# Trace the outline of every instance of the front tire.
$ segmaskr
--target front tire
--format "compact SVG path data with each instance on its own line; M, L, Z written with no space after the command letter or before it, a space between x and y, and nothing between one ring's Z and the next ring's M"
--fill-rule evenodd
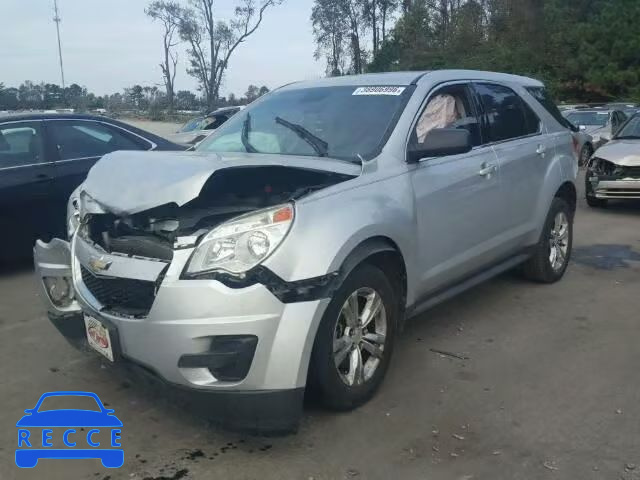
M582 148L579 157L579 166L586 166L594 152L594 151L590 144L585 144Z
M606 207L607 203L607 199L600 199L596 197L593 191L593 187L589 179L589 170L586 171L585 178L585 196L586 202L589 207L595 208L599 208Z
M319 396L324 405L339 410L348 410L358 407L372 398L382 381L391 358L399 316L399 297L384 272L374 265L361 264L350 273L335 293L324 314L317 333L311 358L309 382L311 387Z
M573 222L574 212L568 203L560 197L554 197L543 228L540 240L536 245L532 256L523 266L524 273L527 278L542 283L553 283L561 279L565 272L571 256L573 236Z

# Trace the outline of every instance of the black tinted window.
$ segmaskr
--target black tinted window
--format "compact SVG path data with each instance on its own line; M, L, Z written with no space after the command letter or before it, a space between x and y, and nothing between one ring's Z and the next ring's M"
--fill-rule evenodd
M531 111L530 114L525 114L525 105L521 98L512 90L501 85L489 84L476 84L475 88L481 100L488 123L488 140L491 142L501 141L524 136L537 132L539 128L532 129L536 121L528 117L536 114Z
M143 148L123 133L96 122L86 121L52 121L48 123L48 128L57 147L61 160L101 156L116 150L142 150Z
M40 122L15 122L0 124L0 168L3 168L34 164L43 161L43 155Z
M547 91L544 87L526 87L526 89L560 124L573 130L577 130L574 125L573 125L566 120Z

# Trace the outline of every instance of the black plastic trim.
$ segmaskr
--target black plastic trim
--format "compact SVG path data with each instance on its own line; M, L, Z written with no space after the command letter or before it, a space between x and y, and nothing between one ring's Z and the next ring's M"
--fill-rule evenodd
M241 381L247 376L253 360L258 341L258 337L254 335L221 335L212 337L210 351L196 354L186 354L181 356L178 362L178 368L207 368L215 378L221 381Z
M331 297L339 285L340 272L333 272L322 276L296 281L289 282L284 280L265 266L259 265L241 275L236 275L224 272L210 272L197 275L183 274L182 279L209 279L216 280L231 288L245 288L257 284L262 284L283 303L292 303L317 300Z

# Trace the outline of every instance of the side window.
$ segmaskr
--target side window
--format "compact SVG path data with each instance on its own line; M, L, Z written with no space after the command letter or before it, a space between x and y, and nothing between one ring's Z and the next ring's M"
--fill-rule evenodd
M428 132L437 128L456 128L469 130L474 147L482 144L480 132L480 126L475 107L472 102L467 85L463 84L456 84L443 87L432 94L425 108L419 118L412 136L413 141L419 143L423 142Z
M44 158L42 143L42 132L40 122L16 122L0 124L0 168L14 167L34 164L42 162Z
M497 142L529 135L539 131L539 120L535 114L515 92L509 88L501 85L479 83L474 86L483 106L485 115L487 121L489 142ZM525 106L530 111L526 112Z
M48 127L58 151L60 160L65 160L101 156L117 150L143 150L142 146L129 138L124 134L97 122L65 120L48 122Z
M521 102L525 118L526 135L531 135L540 132L541 128L541 123L539 118L530 106L523 100L519 97Z

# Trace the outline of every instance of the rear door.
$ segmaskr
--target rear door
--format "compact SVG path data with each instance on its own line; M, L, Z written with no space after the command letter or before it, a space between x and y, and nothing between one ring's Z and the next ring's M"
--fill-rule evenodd
M43 138L42 121L11 121L0 123L0 229L3 239L3 246L31 248L35 239L39 236L47 237L51 232L50 217L51 211L49 201L55 167L46 159Z
M504 229L500 236L505 250L514 251L522 247L528 235L537 229L535 211L547 168L547 164L553 155L553 146L548 144L541 121L533 110L513 89L501 84L486 82L474 82L474 88L482 108L486 135L498 159L501 176L501 186L504 204L500 210L494 214L503 216L502 222Z
M108 153L119 150L147 150L151 148L152 144L123 130L118 127L101 122L90 120L75 119L73 120L50 120L46 122L47 136L55 155L55 174L54 193L57 202L66 205L67 200L74 189L84 181L89 170L99 158Z

